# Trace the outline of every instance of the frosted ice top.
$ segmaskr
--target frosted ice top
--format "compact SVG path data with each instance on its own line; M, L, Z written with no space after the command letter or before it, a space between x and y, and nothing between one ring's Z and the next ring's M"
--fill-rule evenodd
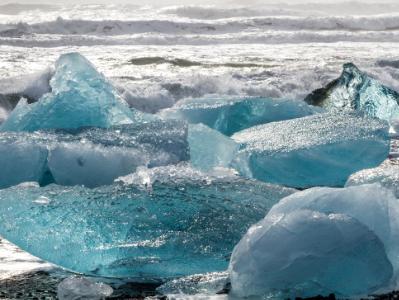
M232 136L235 141L241 144L241 149L233 164L243 175L266 181L295 187L328 186L343 186L350 174L362 169L379 165L389 154L389 144L388 127L387 123L376 119L360 117L354 114L336 113L325 113L306 117L256 126L239 132Z
M370 183L379 183L383 186L392 190L399 199L399 166L388 164L383 164L377 168L369 169L362 170L350 176L345 186L349 186L360 185Z

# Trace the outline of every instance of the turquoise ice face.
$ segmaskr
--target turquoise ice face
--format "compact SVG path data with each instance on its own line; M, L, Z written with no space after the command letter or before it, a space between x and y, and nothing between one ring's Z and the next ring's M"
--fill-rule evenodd
M134 110L130 110L126 103L119 97L113 87L103 75L99 73L91 63L84 57L77 53L71 53L60 56L55 65L55 72L50 82L52 91L42 96L38 102L31 104L21 101L2 125L0 130L7 131L33 131L41 129L67 129L92 126L106 128L116 125L129 124L144 120L150 117L140 112Z
M388 132L389 127L386 122L375 119L340 112L319 114L307 117L256 126L239 132L232 136L235 141L241 144L241 148L233 164L243 175L265 181L298 188L306 188L314 186L343 186L350 175L358 170L377 166L389 156L390 140Z
M202 124L189 124L188 139L190 150L190 160L193 166L204 171L210 171L216 167L229 168L233 159L237 153L239 146L235 141L219 132L208 127Z
M145 174L141 171L137 176L144 180L127 184L120 183L93 189L52 185L40 188L36 186L18 186L7 189L0 190L0 235L32 254L68 269L81 273L113 277L128 277L142 280L158 280L178 276L225 270L233 247L252 223L262 218L269 209L283 197L291 194L294 190L264 183L236 178L219 178L198 174L198 172L172 166L152 169Z
M307 116L321 111L320 109L308 105L302 101L279 99L258 98L238 99L230 99L190 99L181 101L171 108L163 111L159 114L164 117L182 119L194 124L201 123L206 125L226 135L230 136L237 132L250 127L261 124Z

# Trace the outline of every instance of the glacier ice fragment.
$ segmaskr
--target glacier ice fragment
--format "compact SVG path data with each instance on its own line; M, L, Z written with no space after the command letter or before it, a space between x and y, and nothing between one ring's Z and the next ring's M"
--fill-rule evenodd
M180 101L173 107L165 110L160 113L162 117L182 119L194 124L202 123L226 135L230 136L234 133L253 126L266 123L302 117L313 114L320 111L316 108L308 105L302 101L278 99L256 98L249 98L247 99L189 99Z
M94 282L86 278L73 276L65 279L58 285L57 290L57 295L58 299L63 300L101 300L112 295L113 291L112 287L104 283L100 283Z
M399 118L399 93L383 85L360 70L353 63L348 63L343 65L343 72L339 78L329 83L326 87L316 90L306 97L305 101L310 104L314 105L318 105L328 110L354 110L364 112L367 116L375 117L389 121Z
M333 293L338 297L344 297L364 295L374 292L388 283L392 275L392 267L385 253L384 245L372 231L355 219L341 214L326 214L305 210L296 210L290 213L278 215L269 215L257 224L252 226L234 249L231 259L229 269L232 293L241 297L260 296L282 299L301 297L310 297L319 295L326 296Z
M354 114L334 113L324 113L306 117L256 126L239 132L231 137L242 146L232 165L243 175L265 181L300 188L305 188L315 186L343 186L349 175L359 170L377 166L388 157L390 147L389 126L385 121L358 116Z
M30 104L20 102L0 128L3 131L33 131L41 129L65 129L94 126L106 128L116 125L129 124L147 119L145 115L137 111L130 110L126 103L119 97L113 87L102 74L101 75L88 60L78 53L68 53L60 56L56 63L54 76L50 79L51 92L43 95L37 102Z
M151 185L147 185L120 182L107 186L90 189L79 186L71 187L60 186L52 184L45 187L21 186L0 190L0 235L30 253L43 259L68 269L85 274L110 277L135 278L144 281L226 270L232 249L252 223L262 218L275 203L296 190L239 178L213 177L190 170L184 171L182 165L149 169L149 174L136 177L147 178Z
M269 216L275 215L276 216L286 214L303 209L325 213L343 214L356 219L375 233L383 243L388 257L393 266L395 275L397 276L399 269L399 202L390 190L384 188L379 184L368 184L364 185L343 188L313 188L287 197L283 199L270 210Z
M113 127L109 129L97 128L89 128L66 131L55 130L31 132L0 132L0 164L5 172L0 173L0 187L6 187L26 181L37 181L43 185L53 182L63 185L83 185L91 187L112 183L116 178L134 172L138 166L152 167L173 164L183 161L188 161L190 157L187 135L187 124L177 120L158 121L139 124L133 124Z

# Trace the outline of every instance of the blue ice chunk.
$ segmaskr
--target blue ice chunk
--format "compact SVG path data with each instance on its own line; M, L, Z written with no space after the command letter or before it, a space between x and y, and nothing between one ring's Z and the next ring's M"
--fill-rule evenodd
M392 266L387 258L383 244L373 232L357 220L348 216L340 214L327 214L306 210L296 210L290 213L269 216L251 228L234 249L229 266L232 293L242 297L256 296L260 299L294 299L298 297L304 298L318 296L327 296L332 293L339 298L367 295L374 292L388 284L392 276Z
M325 113L302 118L256 126L240 132L232 136L235 141L241 144L241 148L233 164L243 175L265 181L300 188L306 188L314 186L343 186L350 175L358 170L377 166L389 155L390 141L388 133L389 127L386 122L375 119L358 116L354 114L336 113Z
M187 137L187 123L176 120L163 121L159 120L147 123L116 126L109 129L95 128L88 128L66 131L54 130L31 132L0 132L0 164L5 171L0 174L0 187L6 187L26 181L37 181L43 185L53 182L63 185L84 185L88 187L93 187L111 183L118 177L134 172L138 166L152 167L173 164L190 159L189 147Z
M222 168L229 168L231 163L235 156L238 149L238 144L233 140L217 131L210 128L202 124L198 124L194 125L189 125L188 136L188 140L190 148L190 158L192 165L201 170L205 171L209 171L215 168L221 167Z
M77 53L68 53L60 56L55 65L55 73L50 82L52 91L42 96L38 102L30 104L22 103L16 107L5 122L1 125L1 131L33 131L41 129L56 129L61 128L66 129L92 126L106 128L116 125L129 124L147 119L146 115L139 112L130 110L126 103L118 96L114 88L103 75L99 73L91 63L84 57Z
M326 213L344 214L356 219L375 233L383 243L388 257L394 269L395 276L398 276L399 270L399 202L390 190L384 188L379 184L368 184L364 185L343 188L313 188L290 196L282 200L269 212L269 216L286 214L303 209Z
M190 99L179 101L174 107L165 110L160 113L163 117L182 119L194 124L202 123L224 134L229 136L244 129L257 125L272 122L302 117L310 115L320 111L320 109L308 105L302 101L262 98L250 98L246 99Z
M126 277L139 279L142 281L226 270L232 249L252 223L259 220L280 199L294 192L294 190L264 183L246 180L235 177L211 177L184 166L169 166L149 169L147 175L142 169L141 174L136 174L143 182L119 182L112 185L91 189L79 186L73 187L50 185L44 187L18 186L0 190L0 235L33 255L71 270L87 274L110 277Z
M306 97L305 101L313 105L318 105L328 110L354 110L364 112L367 116L375 117L389 121L399 118L399 93L383 85L379 82L358 69L353 63L348 63L343 65L343 71L340 77L330 83L325 87L315 91Z

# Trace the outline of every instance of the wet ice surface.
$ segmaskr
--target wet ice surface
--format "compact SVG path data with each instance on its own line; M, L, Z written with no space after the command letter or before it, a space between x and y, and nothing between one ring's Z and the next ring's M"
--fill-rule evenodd
M15 186L8 189L0 190L0 220L3 225L0 229L1 235L29 252L70 270L96 276L123 278L131 278L143 282L163 280L180 276L226 270L231 251L247 228L256 220L260 219L275 203L296 190L265 183L247 180L238 177L212 176L193 171L187 166L178 167L172 166L150 169L146 177L150 177L146 185L125 179L114 184L92 189L81 187L66 187L52 184L42 188L34 185ZM150 184L152 175L159 178Z

